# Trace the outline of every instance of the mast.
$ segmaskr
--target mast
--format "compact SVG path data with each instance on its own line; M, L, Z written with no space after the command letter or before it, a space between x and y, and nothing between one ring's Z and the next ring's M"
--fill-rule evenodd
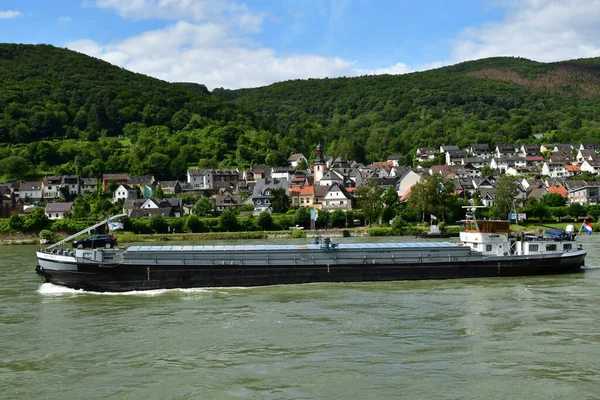
M92 230L105 224L109 221L113 219L121 218L122 217L127 216L127 214L119 214L110 217L92 226L87 228L56 243L46 247L46 251L59 246L69 241L89 232Z

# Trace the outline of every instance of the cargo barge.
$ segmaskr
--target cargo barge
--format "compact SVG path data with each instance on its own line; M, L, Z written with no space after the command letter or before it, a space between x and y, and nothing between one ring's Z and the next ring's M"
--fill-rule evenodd
M105 221L53 245L37 250L37 272L45 282L83 290L106 292L179 288L216 287L234 287L325 282L351 282L498 277L574 273L582 270L587 252L577 243L573 228L544 234L511 234L509 221L471 220L465 222L465 231L460 233L460 242L382 243L335 244L328 238L319 239L313 244L184 246L160 245L81 249L59 248L65 243L102 225Z

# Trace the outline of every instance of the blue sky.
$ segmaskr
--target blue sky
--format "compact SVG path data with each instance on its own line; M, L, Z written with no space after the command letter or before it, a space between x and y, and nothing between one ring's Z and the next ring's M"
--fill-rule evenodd
M478 58L505 55L520 56L541 61L552 61L600 55L600 0L372 0L236 0L1 0L0 5L1 42L24 43L47 43L76 50L131 70L169 81L188 81L206 84L211 89L217 87L235 88L260 86L284 80L418 71Z

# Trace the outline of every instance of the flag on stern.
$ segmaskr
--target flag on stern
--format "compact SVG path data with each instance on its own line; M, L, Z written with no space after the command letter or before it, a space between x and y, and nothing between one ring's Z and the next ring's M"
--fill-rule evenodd
M591 223L587 222L587 220L584 220L582 227L582 229L588 233L590 235L591 235L593 231L593 227Z
M120 229L124 229L124 224L120 222L117 222L111 221L110 218L107 222L108 227L109 231L112 231Z

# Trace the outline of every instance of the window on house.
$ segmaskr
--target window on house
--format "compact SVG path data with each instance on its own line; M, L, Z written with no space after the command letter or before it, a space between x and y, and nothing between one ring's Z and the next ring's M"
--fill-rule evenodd
M491 252L492 251L492 247L494 246L490 245L486 245L486 250L487 252Z

